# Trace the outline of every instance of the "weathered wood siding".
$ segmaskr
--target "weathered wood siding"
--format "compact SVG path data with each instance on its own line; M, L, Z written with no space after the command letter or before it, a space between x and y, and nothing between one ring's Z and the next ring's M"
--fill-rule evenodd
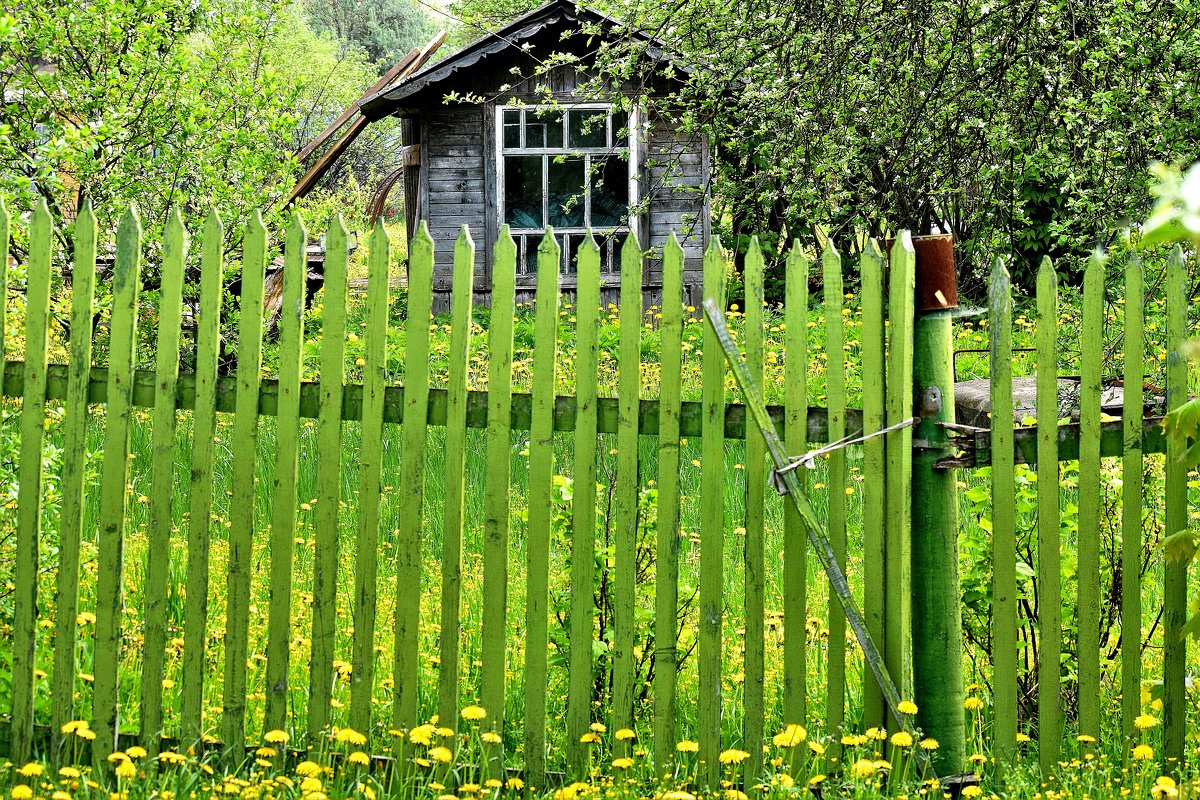
M485 154L491 150L485 147L483 110L478 107L431 108L422 114L421 193L421 218L426 220L435 243L435 270L434 274L435 310L447 310L453 275L454 243L463 224L468 225L478 241L483 236L487 225L485 181ZM483 242L477 241L475 259L475 287L488 289Z
M671 118L659 115L651 117L642 166L642 179L639 195L650 198L644 228L647 232L643 246L660 253L672 232L676 232L685 253L684 287L690 303L699 305L702 279L702 257L709 238L709 220L707 192L710 175L709 151L703 137L682 132ZM648 288L661 288L661 259L651 259L649 267Z

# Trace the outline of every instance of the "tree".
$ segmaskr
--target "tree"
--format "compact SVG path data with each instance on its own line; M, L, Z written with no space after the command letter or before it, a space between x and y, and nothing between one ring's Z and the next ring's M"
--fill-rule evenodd
M425 44L437 31L437 25L421 5L413 0L304 0L305 8L316 32L328 32L347 47L358 47L364 49L370 59L385 68L395 64L412 48Z

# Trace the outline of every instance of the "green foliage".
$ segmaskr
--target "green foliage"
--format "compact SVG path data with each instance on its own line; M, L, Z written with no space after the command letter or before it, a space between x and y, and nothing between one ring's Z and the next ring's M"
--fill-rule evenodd
M286 147L293 128L297 89L269 58L279 39L280 7L267 0L239 4L217 0L99 0L83 3L53 0L17 6L11 41L0 53L0 87L10 101L5 112L7 128L0 137L0 191L19 208L29 207L36 192L46 194L58 219L72 221L84 198L93 201L103 230L112 229L110 216L130 204L139 206L148 229L160 229L170 207L198 210L211 204L237 212L266 203L292 168Z
M661 79L675 78L677 88L650 105L682 115L685 125L714 143L716 218L726 220L734 235L773 230L814 243L819 222L842 248L852 248L860 231L876 236L905 227L916 233L953 232L966 268L982 277L991 253L1014 252L1013 279L1019 287L1030 287L1039 257L1087 252L1123 219L1139 217L1147 188L1143 166L1152 159L1177 160L1194 149L1197 94L1190 89L1199 51L1193 1L1149 8L1126 0L1096 0L1079 5L1021 0L884 4L800 2L781 6L756 0L654 4L614 0L601 9L662 38L677 62L647 78L641 39L602 48L598 60L605 82L636 88L671 86ZM1082 260L1058 264L1068 282L1081 278Z
M361 49L373 61L385 68L395 64L412 48L424 45L437 31L437 23L421 5L413 0L302 0L315 30L332 34L350 54L355 49Z

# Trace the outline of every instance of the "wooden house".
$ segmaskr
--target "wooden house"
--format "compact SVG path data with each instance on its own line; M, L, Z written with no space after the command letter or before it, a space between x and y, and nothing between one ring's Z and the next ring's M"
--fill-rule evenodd
M491 283L492 244L507 223L519 247L517 284L518 300L533 299L537 245L549 225L554 230L563 252L562 285L564 293L572 292L575 253L590 227L602 247L603 297L615 302L619 277L619 246L629 234L659 253L673 230L684 246L686 299L699 305L702 252L708 241L710 157L707 142L699 135L685 133L670 113L648 110L656 105L618 102L648 87L618 86L599 97L585 90L591 58L601 38L628 35L615 20L565 0L554 0L497 31L363 100L360 111L368 120L394 114L406 119L405 202L417 212L409 221L426 220L436 245L435 304L445 309L451 288L453 243L463 225L469 225L477 244L475 284L478 302L486 302ZM661 259L652 255L643 266L644 305L661 301ZM641 39L648 59L660 64L666 58L653 40ZM669 89L660 78L650 77L648 95ZM563 53L576 57L574 63L543 67ZM649 63L646 75L660 74Z

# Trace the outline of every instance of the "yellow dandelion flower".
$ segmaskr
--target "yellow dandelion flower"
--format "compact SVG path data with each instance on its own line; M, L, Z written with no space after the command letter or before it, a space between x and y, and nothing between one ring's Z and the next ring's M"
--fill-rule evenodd
M748 752L738 749L730 749L721 752L719 756L720 763L725 764L740 764L751 756Z
M1157 726L1159 722L1157 718L1148 714L1143 714L1138 716L1134 720L1134 726L1139 730L1147 730Z
M785 748L795 747L807 739L807 730L801 725L792 723L787 725L784 730L773 737L773 744L778 747Z
M620 741L631 740L635 739L636 735L634 731L628 728L621 728L615 732L615 738Z
M986 756L980 753L976 753L968 756L968 760L975 763L981 764L986 763L987 759Z
M138 759L143 758L147 755L147 751L139 745L135 745L130 747L126 750L126 754L132 759Z
M677 752L686 753L694 753L698 752L699 746L697 742L690 740L684 740L677 743L676 748Z
M726 800L748 800L747 795L739 790L733 789L727 789L725 792L725 796Z
M918 708L911 700L903 700L898 704L897 709L901 714L912 715L917 713Z
M450 763L453 759L453 753L449 748L442 746L438 746L429 750L428 754L431 759L439 763Z
M607 729L604 724L599 722L595 722L590 725L590 730L596 733L601 734L605 733Z
M926 751L931 751L939 749L939 742L935 739L931 737L922 740L919 746Z
M481 735L481 739L484 743L491 744L498 744L502 743L502 737L498 734L492 731L488 731Z
M367 737L363 734L351 728L342 728L336 731L335 738L340 743L346 743L358 747L364 746L367 742Z
M808 742L809 749L817 755L824 755L826 749L824 745L814 740Z
M518 777L511 777L506 782L506 788L510 790L518 790L523 789L525 785L522 779Z
M57 790L51 794L51 800L72 800L72 795L68 792L61 790Z
M274 748L265 746L263 747L259 747L255 752L256 756L267 759L277 756L277 752Z
M44 765L36 762L30 762L17 770L18 774L27 777L39 777L44 773L45 769Z
M321 780L314 776L304 777L300 784L300 790L305 793L317 792L323 790L323 784Z
M984 703L982 699L977 697L972 696L967 698L964 702L963 706L966 711L981 711L984 707Z
M299 775L306 777L315 777L321 774L323 770L319 765L309 760L305 760L298 764L295 771Z
M1077 737L1077 741L1084 744L1088 744L1095 743L1096 741L1095 737L1086 734L1082 734Z
M1153 758L1154 752L1150 746L1145 744L1140 744L1133 748L1132 755L1135 761L1147 761Z
M688 792L680 790L674 790L663 793L661 800L696 800L696 796Z
M476 705L468 705L460 712L463 719L469 721L477 721L485 719L487 715L486 711L483 707Z
M370 761L370 757L367 753L360 751L355 751L348 756L348 762L355 765L364 766L369 765Z
M602 741L600 737L597 733L590 731L581 736L579 740L581 743L588 744L598 744Z
M503 787L503 782L496 778L492 778L485 781L484 787L491 789L498 789Z
M81 774L80 770L74 767L68 766L64 766L59 769L58 773L62 778L71 780L80 778Z
M982 794L982 789L976 785L970 785L962 788L961 796L967 799L980 797Z
M624 757L620 757L613 760L612 764L614 768L625 770L631 768L634 764L633 758Z
M436 729L434 725L429 724L425 724L417 727L410 731L408 738L413 743L426 746L430 745Z
M275 730L271 730L264 734L264 740L269 743L274 744L285 744L290 740L290 736L287 732L277 729Z
M13 787L11 791L11 796L12 800L28 800L33 797L33 791L29 786L22 784L18 784Z
M130 761L126 760L118 764L115 770L116 777L126 779L135 778L137 775L137 767Z
M814 786L818 785L826 779L826 775L822 774L818 774L809 778L809 785Z
M1021 731L1016 734L1016 743L1027 743L1031 741L1031 737Z
M852 769L857 777L864 778L872 776L875 772L874 762L868 759L859 759L853 764Z
M901 748L907 748L912 746L914 742L911 734L906 731L900 731L894 734L893 734L890 741L893 746Z

